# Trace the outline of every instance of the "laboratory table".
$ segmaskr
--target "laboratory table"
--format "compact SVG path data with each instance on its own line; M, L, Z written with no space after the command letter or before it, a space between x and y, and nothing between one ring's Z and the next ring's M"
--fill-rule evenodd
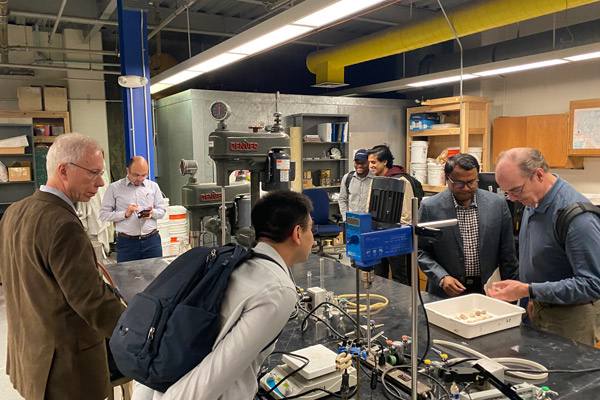
M523 324L517 327L471 339L466 339L430 324L431 340L438 339L456 342L482 353L489 357L515 357L528 359L540 363L549 369L586 369L600 366L600 349L578 343L555 335L542 332ZM402 335L411 335L411 292L410 287L376 276L371 293L386 296L391 303L372 317L376 325L383 324L374 334L383 329L385 337L398 341ZM172 258L157 258L107 265L107 269L124 298L128 300L141 291L168 265ZM558 399L596 400L600 398L600 372L576 373L551 373L546 381L533 383L539 386L544 385L559 393ZM330 338L316 337L320 333L311 323L305 333L299 328L304 313L300 313L300 317L290 321L279 336L276 351L292 351L321 342L333 350L335 345ZM323 282L326 289L338 295L356 293L356 270L331 259L323 259ZM306 289L307 271L311 271L312 287L320 284L320 257L311 255L306 263L291 267L297 285ZM383 388L380 383L372 394L367 377L362 373L361 382L361 398L384 399ZM422 307L419 307L419 355L423 353L426 346L426 324ZM422 291L423 302L427 303L440 299ZM279 356L273 355L269 360L271 367L281 362ZM427 357L433 360L440 358L431 350ZM448 354L462 357L466 355L447 350ZM366 320L362 313L360 318L363 325ZM361 293L365 292L361 283Z

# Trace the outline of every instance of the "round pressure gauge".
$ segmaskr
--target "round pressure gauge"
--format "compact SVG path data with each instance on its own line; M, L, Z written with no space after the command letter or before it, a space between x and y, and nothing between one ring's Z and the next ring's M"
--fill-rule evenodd
M211 115L215 120L219 121L223 121L228 118L231 114L231 110L229 106L225 102L219 101L214 101L210 106L210 111Z
M333 159L340 159L342 154L340 149L336 147L333 147L329 149L329 151L330 157Z

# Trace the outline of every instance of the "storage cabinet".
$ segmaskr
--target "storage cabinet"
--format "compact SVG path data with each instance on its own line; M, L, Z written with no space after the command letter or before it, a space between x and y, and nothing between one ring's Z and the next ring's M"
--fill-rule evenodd
M513 117L501 117L494 119L493 126L494 133L493 138L493 165L497 164L498 156L501 151L516 147L532 147L541 151L551 168L583 168L583 161L582 157L569 156L569 137L568 133L569 121L569 113L559 114Z
M33 154L33 130L32 125L16 124L0 124L0 140L20 136L27 136L28 145L25 149L24 154L0 154L0 161L8 168L15 162L27 162L30 164L32 180L27 181L9 182L4 182L0 183L0 215L3 214L7 207L11 204L33 194L35 190L35 160Z
M35 136L33 128L36 125L46 125L57 128L54 132L59 131L66 133L71 132L69 113L60 111L31 111L9 110L0 112L0 139L23 135L27 136L29 145L25 150L25 154L17 155L0 155L0 159L7 167L15 161L28 161L31 165L32 180L27 182L16 182L0 183L0 216L9 205L34 193L35 189L45 183L47 179L45 159L49 147L57 136Z
M481 171L490 171L490 128L489 115L491 100L481 97L463 96L462 114L460 106L460 97L454 97L435 99L422 102L422 106L407 108L407 139L406 144L407 154L405 166L410 173L411 151L411 143L416 140L428 142L427 158L435 158L445 149L449 147L459 147L461 152L466 153L469 147L482 147ZM462 120L463 136L460 135L460 128L414 130L410 130L410 121L413 114L435 113L441 115L444 123L460 124ZM426 192L440 192L445 190L445 186L422 185Z
M322 188L331 194L339 191L341 179L345 173L349 171L349 158L348 131L349 115L307 114L296 114L287 117L287 124L290 128L291 148L291 159L296 162L296 178L292 185L292 189L300 192L304 189L312 187ZM339 124L337 127L345 125L345 141L340 141L342 135L338 135L338 140L329 142L308 142L304 140L306 135L318 135L319 124ZM322 171L330 171L329 184L323 185L322 181L328 178L322 179ZM310 173L310 179L304 179L307 173Z

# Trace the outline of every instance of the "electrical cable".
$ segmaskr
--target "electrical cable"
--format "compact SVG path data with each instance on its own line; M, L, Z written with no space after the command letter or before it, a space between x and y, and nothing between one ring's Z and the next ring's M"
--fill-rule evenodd
M266 390L265 394L269 394L282 384L287 379L298 372L304 368L309 364L310 360L306 357L292 353L286 352L273 352L270 354L284 354L289 356L294 357L304 362L300 367L298 367L286 375L277 383L267 391Z
M592 368L585 369L569 370L560 369L552 370L547 370L544 372L549 373L572 373L577 374L581 373L596 372L600 371L600 367L596 367ZM505 370L505 374L507 372L532 372L531 370L525 369L514 369L510 368Z
M442 340L433 340L434 344L440 346L457 349L467 354L481 358L481 359L490 360L503 365L519 365L531 367L532 369L515 371L511 371L510 369L505 370L505 374L528 380L535 380L546 379L548 376L548 370L542 365L536 362L529 360L511 357L493 358L488 357L483 354L460 344Z
M331 396L338 398L342 398L339 394L332 392L326 389L320 388L315 388L303 393L291 396L286 396L285 399L294 399L303 397L311 393L317 392L319 391L324 392ZM349 394L348 393L348 397L353 397L356 392L357 391L356 386L353 391Z
M301 330L304 332L306 329L306 322L308 318L312 315L321 307L325 305L329 305L334 307L340 311L341 312L351 320L355 326L359 326L356 320L350 315L338 306L332 303L328 302L322 302L310 311L300 306L300 309L306 312L307 314L303 320L301 326ZM315 317L319 318L318 316L314 315ZM342 338L345 335L341 335ZM320 320L323 321L323 319ZM328 325L327 322L326 325Z
M419 300L420 301L421 307L423 310L425 321L427 336L427 342L424 353L419 361L419 364L423 363L427 355L430 348L430 342L431 340L429 323L428 319L427 312L424 306L424 302L422 298L421 291L417 291Z
M448 398L452 398L451 394L441 382L437 379L429 374L427 374L423 372L418 372L418 374L426 377L431 380L435 383L441 388L442 388Z
M377 303L368 305L360 304L360 299L357 304L353 302L348 302L347 306L355 309L355 310L348 310L349 313L356 313L356 309L358 306L360 311L361 312L366 311L368 306L372 311L383 309L389 304L389 300L385 297L381 295L374 294L370 294L370 298L378 299L383 301ZM355 298L358 296L355 294L345 294L337 296L338 300L342 298ZM366 294L360 294L360 298L366 297Z
M386 382L385 378L390 372L403 368L407 368L411 366L407 365L401 365L399 366L395 366L388 369L382 373L381 377L381 381L383 386L387 393L393 396L394 398L404 400L404 399L405 398L400 396L398 391L399 389L394 386L391 386L395 392L396 390L395 394L390 387Z
M301 330L304 332L307 328L306 322L308 318L312 315L312 316L320 321L336 335L341 339L345 339L345 336L340 333L336 330L323 318L319 316L313 314L315 310L315 309L309 312L309 311L302 307L298 307L307 314L303 321L301 326Z

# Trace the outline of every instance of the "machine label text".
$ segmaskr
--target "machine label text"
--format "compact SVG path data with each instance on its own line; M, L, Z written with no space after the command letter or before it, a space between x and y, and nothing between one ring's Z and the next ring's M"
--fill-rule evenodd
M220 193L211 193L207 194L201 194L200 199L201 197L201 201L206 201L219 200L222 198L222 194Z
M258 143L254 142L230 142L230 150L235 151L233 150L242 151L258 151Z

